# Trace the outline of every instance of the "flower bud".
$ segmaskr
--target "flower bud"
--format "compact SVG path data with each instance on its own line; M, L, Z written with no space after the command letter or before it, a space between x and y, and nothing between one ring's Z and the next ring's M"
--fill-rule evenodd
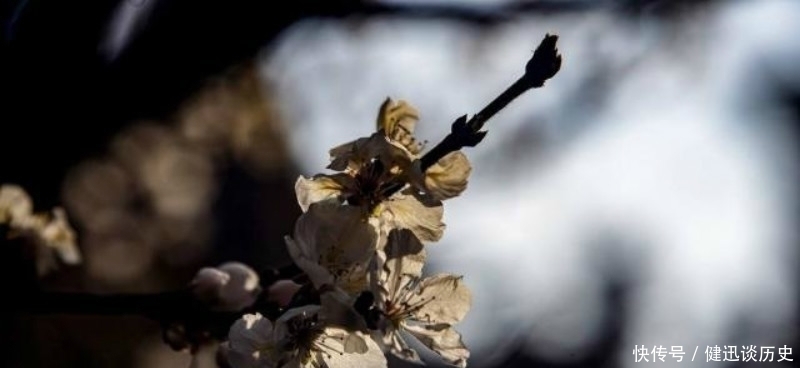
M256 272L246 265L236 262L229 262L215 268L207 267L200 270L190 284L193 293L200 300L206 303L214 310L227 311L239 311L253 304L262 290L259 285L259 278Z
M276 303L282 307L286 307L291 301L296 292L301 288L301 285L291 280L278 280L268 288L268 300Z

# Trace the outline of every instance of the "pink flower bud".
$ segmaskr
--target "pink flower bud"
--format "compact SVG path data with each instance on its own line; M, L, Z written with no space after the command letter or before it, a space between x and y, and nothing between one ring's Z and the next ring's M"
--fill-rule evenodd
M236 262L230 262L221 265L217 268L207 267L200 270L190 284L193 293L200 300L210 305L212 309L226 311L239 311L253 304L262 290L259 286L259 278L256 272L246 265Z
M268 300L276 303L282 307L289 305L294 295L302 286L291 280L278 280L270 286L268 290Z

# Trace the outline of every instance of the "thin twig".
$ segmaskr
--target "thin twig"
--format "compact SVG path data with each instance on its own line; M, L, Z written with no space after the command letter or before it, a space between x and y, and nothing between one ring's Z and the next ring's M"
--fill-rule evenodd
M517 80L479 112L467 121L466 116L462 116L453 123L450 134L441 142L421 158L423 171L427 169L450 152L456 151L464 147L472 147L478 144L485 136L486 132L481 130L488 120L514 100L532 88L542 87L546 81L554 76L560 69L562 59L556 47L558 36L547 34L542 41L527 64L524 75Z
M452 124L450 133L420 159L422 171L425 171L449 153L459 150L464 147L473 147L482 141L487 132L481 130L486 122L515 99L531 89L541 87L560 70L562 59L556 46L558 36L547 34L536 49L526 66L524 75L517 80L480 111L468 120L466 115L460 117ZM386 198L403 188L404 183L393 183L381 192Z

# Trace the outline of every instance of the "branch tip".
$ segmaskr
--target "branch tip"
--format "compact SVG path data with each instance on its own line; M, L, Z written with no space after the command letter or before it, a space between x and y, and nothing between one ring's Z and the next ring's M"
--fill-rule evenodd
M531 58L526 65L526 70L525 74L522 78L526 80L528 88L535 88L542 87L545 81L553 77L560 69L562 62L562 57L557 48L558 35L552 35L548 33L535 50Z

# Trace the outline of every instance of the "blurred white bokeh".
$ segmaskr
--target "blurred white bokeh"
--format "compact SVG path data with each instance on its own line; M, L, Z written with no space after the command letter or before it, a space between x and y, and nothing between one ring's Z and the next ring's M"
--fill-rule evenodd
M622 311L609 309L605 295L610 281L625 280L623 349L618 352L619 365L634 366L633 345L682 345L689 356L700 345L697 359L705 363L705 345L787 345L796 331L795 216L797 169L791 158L798 146L789 116L776 105L764 78L777 78L799 88L800 35L800 3L792 1L753 1L713 4L677 17L636 19L601 11L525 17L487 30L456 22L386 19L359 22L311 20L293 27L263 56L263 77L275 90L289 129L291 147L305 174L319 172L327 163L327 149L371 132L379 105L386 96L407 100L423 114L417 136L435 143L444 136L455 117L476 111L518 76L532 49L546 32L557 33L565 59L562 71L542 89L528 93L488 123L489 135L479 147L466 150L474 168L468 192L446 204L447 231L442 242L429 247L434 270L464 274L475 295L474 308L460 328L477 361L488 359L523 337L532 353L557 361L574 359L598 344L608 316Z

